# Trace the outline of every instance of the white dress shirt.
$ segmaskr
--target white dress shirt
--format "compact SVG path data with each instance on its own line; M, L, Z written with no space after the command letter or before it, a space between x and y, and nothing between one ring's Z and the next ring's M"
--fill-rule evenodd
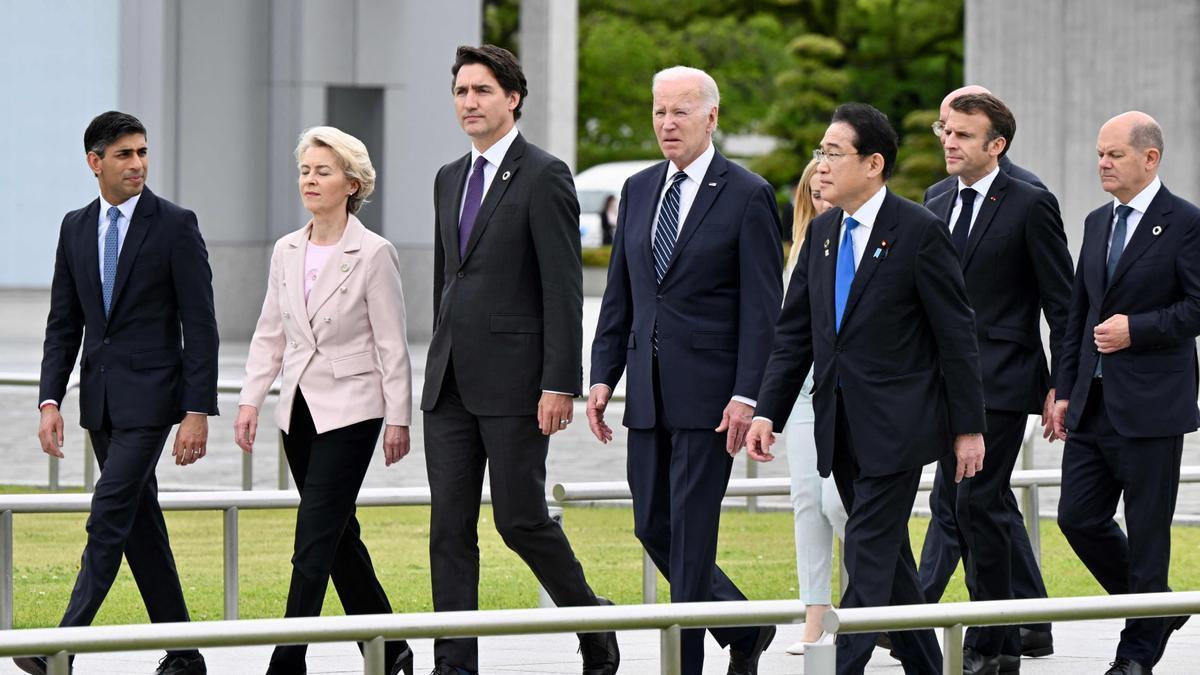
M839 231L839 243L845 235L845 221L847 217L852 217L860 224L851 231L853 245L855 270L857 270L870 239L870 234L874 224L887 193L886 185L883 186L855 212L851 214L843 214L843 219Z
M973 202L972 213L969 223L968 236L981 209L984 199L988 193L992 184L999 173L999 164L991 172L971 185L966 185L960 177L957 183L957 190L953 209L950 215L950 231L953 232L958 223L958 219L962 209L962 190L969 188L974 190L977 194Z
M1127 246L1143 216L1161 187L1161 180L1156 176L1148 185L1129 201L1127 205L1133 209L1126 219L1127 225L1124 244ZM1108 235L1108 245L1106 252L1111 249L1113 232L1115 232L1116 214L1116 207L1122 205L1119 199L1114 198L1113 207L1112 226Z
M655 211L656 216L651 231L650 241L654 242L658 224L658 215L660 214L662 202L671 186L671 179L680 169L688 176L680 184L680 204L676 235L686 221L688 214L715 154L715 148L710 142L708 146L700 156L685 168L679 168L672 161L669 165L668 171Z

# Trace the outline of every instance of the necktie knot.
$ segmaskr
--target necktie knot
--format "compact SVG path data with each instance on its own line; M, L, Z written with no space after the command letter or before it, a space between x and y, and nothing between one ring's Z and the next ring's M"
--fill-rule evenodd
M1133 208L1124 204L1122 204L1116 207L1116 212L1119 220L1127 220L1129 215L1133 212Z
M482 174L488 162L485 156L481 155L475 160L473 167L473 174Z
M844 222L847 231L851 231L861 224L852 217L847 217Z
M683 180L687 178L687 174L683 171L677 171L672 177L673 186L679 186Z
M972 206L976 196L977 196L977 192L972 188L968 187L961 190L960 195L964 208L968 208Z
M115 206L111 206L107 211L107 217L110 224L114 224L118 221L121 214L119 208Z

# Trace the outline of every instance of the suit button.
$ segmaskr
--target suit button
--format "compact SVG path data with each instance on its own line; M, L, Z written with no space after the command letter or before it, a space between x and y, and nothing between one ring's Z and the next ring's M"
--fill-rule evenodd
M103 339L103 344L107 345L111 344L111 340L107 337Z
M297 343L294 341L290 341L289 344L293 349L297 347Z
M461 271L457 272L457 277L459 278L463 278L465 277L465 273Z
M286 319L290 317L289 313L285 311L282 315L284 319Z
M342 293L346 293L348 289L344 286L343 285L340 289L341 294Z
M332 318L327 316L328 317L324 317L324 321L327 325L328 324L332 322Z
M664 300L664 296L660 295L659 295L657 296L656 297L656 301L661 302Z
M106 371L106 367L103 365L101 365L99 369L101 373L104 373Z

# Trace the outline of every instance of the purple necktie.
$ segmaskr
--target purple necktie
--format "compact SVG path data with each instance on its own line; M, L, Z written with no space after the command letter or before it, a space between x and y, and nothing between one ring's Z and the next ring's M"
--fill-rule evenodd
M487 164L486 158L481 155L474 162L473 170L468 182L465 199L462 208L459 226L459 244L460 260L465 257L467 247L480 207L484 190L484 169Z

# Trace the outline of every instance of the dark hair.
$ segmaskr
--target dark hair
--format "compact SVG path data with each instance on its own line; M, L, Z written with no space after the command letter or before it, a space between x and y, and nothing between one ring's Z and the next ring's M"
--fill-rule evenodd
M881 154L884 160L883 177L885 181L890 178L895 167L898 145L897 135L885 114L870 105L861 103L847 103L839 106L833 113L831 123L841 122L850 126L855 132L854 148L861 156L866 157L876 153Z
M517 105L513 111L514 121L520 119L522 106L528 94L526 78L517 59L509 50L493 45L485 44L478 47L467 45L458 47L455 60L451 70L452 74L452 87L459 71L466 64L480 64L486 66L492 73L506 94L518 93L520 97Z
M1005 146L1000 154L1000 158L1004 156L1011 146L1016 126L1015 118L1010 109L999 99L991 94L981 93L960 95L950 102L950 109L957 112L968 114L982 113L988 117L990 126L987 138L988 143L1000 137L1005 138Z
M146 135L146 130L143 124L135 117L126 113L115 111L108 111L97 116L89 123L84 135L84 142L85 152L94 152L103 159L107 146L124 136L130 134L137 134Z

